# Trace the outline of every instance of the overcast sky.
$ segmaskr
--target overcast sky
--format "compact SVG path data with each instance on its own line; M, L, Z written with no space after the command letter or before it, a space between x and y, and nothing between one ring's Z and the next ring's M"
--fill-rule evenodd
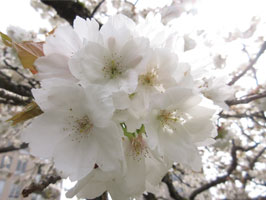
M42 19L39 13L35 11L33 7L30 4L30 0L3 0L1 1L0 12L0 31L2 32L6 32L6 29L9 25L18 26L28 31L33 30L38 33L40 27L51 29L51 26L48 20Z

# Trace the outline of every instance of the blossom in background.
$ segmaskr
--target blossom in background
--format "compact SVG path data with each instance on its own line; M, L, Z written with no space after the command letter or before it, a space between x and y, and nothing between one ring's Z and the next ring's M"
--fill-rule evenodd
M203 79L198 81L199 86L198 86L201 93L208 99L212 101L213 101L214 104L219 106L223 109L228 109L228 107L225 102L227 100L228 100L233 97L234 91L234 89L227 85L225 77L213 77L213 76L209 78L201 78Z

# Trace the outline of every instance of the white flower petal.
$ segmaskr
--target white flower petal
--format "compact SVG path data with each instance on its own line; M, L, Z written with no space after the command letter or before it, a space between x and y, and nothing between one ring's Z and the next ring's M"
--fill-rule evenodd
M97 180L100 172L101 173L98 169L95 169L88 175L79 181L78 181L76 185L66 193L66 197L68 198L72 198L76 195L80 198L86 198L93 199L101 195L102 193L106 191L105 181L106 181L109 179Z
M123 159L122 153L123 153L121 140L122 142L122 133L119 133L118 127L113 123L110 124L110 125L105 128L97 129L95 131L95 137L96 137L99 144L100 148L98 148L97 157L97 163L98 167L104 171L110 171L118 169L122 166L121 165L118 161ZM105 145L100 145L103 144Z
M34 64L36 67L38 72L36 75L37 78L41 80L51 78L62 78L70 80L73 79L73 82L75 79L71 73L70 72L68 65L68 59L66 56L59 54L55 54L57 53L53 54L49 54L51 55L41 57L36 60Z
M31 153L42 158L51 158L54 151L54 149L58 142L62 140L65 136L60 129L60 124L64 124L58 113L54 112L55 113L45 113L39 116L33 120L31 124L22 131L21 138L24 141L29 143L29 148L30 146ZM48 126L46 125L49 124Z
M100 41L99 26L95 19L86 19L86 20L78 16L77 16L73 24L74 30L77 34L79 37L81 41L92 41L96 42Z
M91 140L91 136L89 139L78 140L76 141L71 137L66 137L66 138L58 143L55 149L54 154L55 167L60 170L65 174L69 176L70 180L77 180L82 178L86 176L94 167L96 163L97 158L97 154L98 148L99 148L95 142L95 140Z
M86 105L86 103L85 94L82 88L74 84L73 83L73 82L62 79L47 79L42 82L42 88L38 89L33 89L32 92L36 102L40 106L43 111L50 110L59 109L57 110L64 109L70 109L75 107L76 108L80 107L80 105Z
M78 36L74 31L71 26L64 26L62 27L58 27L53 34L46 38L46 41L43 46L44 53L45 55L56 54L54 53L65 55L63 56L69 57L73 55L81 46L81 41Z
M105 64L104 61L104 57L107 53L105 49L103 47L96 43L92 42L87 42L86 46L75 54L69 61L69 64L70 70L75 77L80 80L85 80L89 83L100 83L100 81L104 80L104 77L103 68Z
M117 38L120 40L116 40L118 44L119 47L123 46L127 40L131 39L131 35L135 27L135 23L130 19L126 17L123 15L120 14L109 18L108 22L103 25L100 31L100 32L103 36L105 42L106 40L106 45L108 42L109 38L114 37L112 38Z

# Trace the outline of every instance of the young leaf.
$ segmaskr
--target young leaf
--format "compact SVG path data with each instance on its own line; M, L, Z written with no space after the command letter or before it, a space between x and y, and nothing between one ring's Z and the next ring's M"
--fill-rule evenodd
M27 41L20 43L13 42L11 38L1 32L0 33L1 37L4 44L15 49L22 64L24 68L28 68L33 74L37 73L37 71L34 65L35 60L39 57L44 56L43 49L43 42L39 42Z
M20 112L15 115L11 118L6 121L12 121L12 125L16 125L18 123L23 122L30 119L35 117L43 113L43 112L37 104L34 101L30 103L31 104L26 105L24 109Z
M0 33L3 43L7 46L12 47L12 39L6 35L1 32Z
M39 57L44 56L43 51L43 42L36 42L28 41L17 44L19 43L14 43L13 46L16 50L18 54L18 56L24 68L28 68L33 74L37 73L37 71L34 65L35 60Z

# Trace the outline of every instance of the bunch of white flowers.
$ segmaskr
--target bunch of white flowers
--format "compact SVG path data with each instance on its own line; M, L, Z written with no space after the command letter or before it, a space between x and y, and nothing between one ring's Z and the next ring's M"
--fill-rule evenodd
M179 64L177 55L167 47L168 39L165 35L156 41L154 36L164 35L161 23L160 32L146 35L142 33L143 25L137 25L130 19L122 15L116 15L100 28L96 20L85 20L77 17L74 23L74 29L70 26L58 27L53 34L49 36L43 46L44 56L37 59L35 63L38 72L37 76L41 82L41 88L31 90L36 102L44 113L36 117L28 127L22 133L23 140L29 143L31 151L34 155L53 160L56 167L63 177L68 177L73 181L78 181L75 187L67 193L68 198L76 195L81 198L95 198L107 190L115 200L123 200L139 196L145 191L153 191L174 162L180 163L195 170L201 170L201 161L197 148L198 146L211 144L217 132L212 118L216 111L209 101L205 101L200 89L195 84L188 65ZM150 27L145 27L146 32ZM155 31L153 26L151 30Z

